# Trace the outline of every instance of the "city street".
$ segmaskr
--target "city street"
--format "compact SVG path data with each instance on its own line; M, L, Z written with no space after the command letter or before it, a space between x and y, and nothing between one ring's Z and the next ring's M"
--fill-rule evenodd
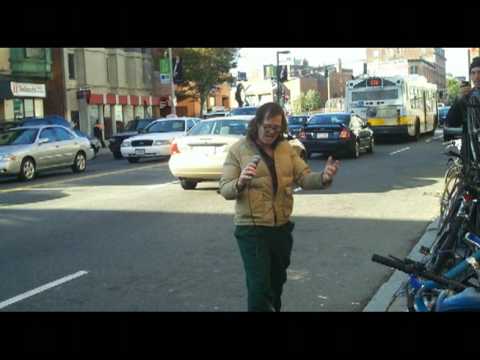
M23 183L13 178L0 178L0 311L246 311L246 288L239 251L233 233L233 201L225 201L216 191L216 183L200 183L196 190L185 192L170 173L166 160L151 160L132 165L125 160L115 160L107 150L90 163L85 174L76 175L67 169L41 175L33 182ZM325 191L297 191L293 215L295 243L283 297L284 311L361 311L392 271L371 262L372 253L406 256L439 210L439 198L446 161L443 151L441 130L433 135L423 136L419 142L387 142L376 146L374 154L364 154L358 159L340 159L341 167L332 187ZM314 157L308 161L314 171L322 171L325 158Z

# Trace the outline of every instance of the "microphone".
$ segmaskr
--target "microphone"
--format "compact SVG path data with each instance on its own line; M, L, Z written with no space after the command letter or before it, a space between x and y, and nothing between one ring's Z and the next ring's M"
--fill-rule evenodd
M251 160L251 163L256 166L258 165L258 164L261 160L261 156L259 155L254 155Z

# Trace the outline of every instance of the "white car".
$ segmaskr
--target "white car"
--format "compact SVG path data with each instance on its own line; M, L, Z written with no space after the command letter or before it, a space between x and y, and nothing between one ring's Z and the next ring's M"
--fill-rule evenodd
M246 116L238 116L215 118L204 120L198 124L184 137L175 139L172 143L171 150L171 156L169 162L169 168L172 174L179 179L182 187L187 190L195 189L198 182L207 181L217 181L221 178L226 157L231 146L246 135L248 124L253 117L248 115ZM295 139L289 141L301 157L305 158L306 153L302 143Z
M121 153L124 158L127 158L130 163L136 163L142 158L168 156L170 155L170 146L173 140L186 135L187 133L199 120L195 118L169 118L156 120L151 123L143 130L141 134L123 140L121 147Z

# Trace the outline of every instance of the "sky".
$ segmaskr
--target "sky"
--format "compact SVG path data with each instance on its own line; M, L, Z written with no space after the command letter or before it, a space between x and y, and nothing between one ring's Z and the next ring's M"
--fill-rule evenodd
M352 69L355 75L363 73L363 64L366 60L366 48L242 48L240 51L240 56L236 70L241 71L247 71L252 68L258 68L265 64L276 64L276 51L282 51L287 50L291 51L291 55L279 55L285 57L306 58L311 66L315 66L329 64L336 64L339 58L342 60L342 67ZM450 73L454 76L468 76L468 61L467 48L444 48L446 60L446 72Z

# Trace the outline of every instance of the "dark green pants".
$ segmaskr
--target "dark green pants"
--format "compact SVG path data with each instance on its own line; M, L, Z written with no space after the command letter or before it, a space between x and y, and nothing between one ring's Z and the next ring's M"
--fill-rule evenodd
M244 266L248 293L248 311L266 311L270 312L275 311L280 311L281 307L281 298L283 286L287 279L287 269L290 264L290 259L293 242L292 232L294 227L294 223L290 222L282 226L276 227L254 226L236 226L234 234L237 240Z

